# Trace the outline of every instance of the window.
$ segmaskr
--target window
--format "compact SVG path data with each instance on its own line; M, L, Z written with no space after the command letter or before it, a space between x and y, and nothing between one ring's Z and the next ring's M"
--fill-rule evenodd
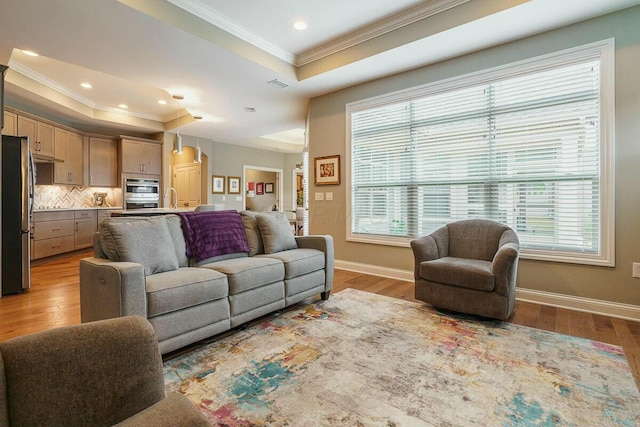
M528 258L613 266L613 41L606 41L503 67L347 105L349 137L348 186L351 214L348 220L348 240L405 246L413 238L428 234L448 222L470 218L489 218L510 225L519 235L523 257Z

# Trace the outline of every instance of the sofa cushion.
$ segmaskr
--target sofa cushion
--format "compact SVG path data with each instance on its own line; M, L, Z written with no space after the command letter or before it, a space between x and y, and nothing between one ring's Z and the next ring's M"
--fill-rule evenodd
M428 281L482 291L492 291L495 286L495 280L491 270L491 262L481 260L467 259L451 257L444 257L430 261L425 261L420 264L419 271L420 277Z
M152 317L222 298L228 297L228 283L225 275L214 270L188 267L184 267L177 270L155 274L146 278L147 306L148 317Z
M256 220L261 233L265 253L269 254L297 248L297 244L288 219L283 213L278 212L268 215L262 214L256 215Z
M176 215L169 215L165 216L176 254L176 257L178 260L179 267L187 267L189 264L189 260L186 254L186 244L182 228L182 222L180 217Z
M264 285L284 280L284 264L280 261L272 258L254 257L245 257L225 260L203 265L199 268L206 268L218 271L226 275L229 286L229 294L232 295L248 290L260 287Z
M284 263L285 271L285 279L289 279L323 269L325 266L325 260L324 253L315 249L294 249L271 254L259 255L259 257L264 257L278 259Z
M112 246L119 261L139 263L144 266L145 276L165 271L176 270L179 266L166 219L162 217L157 218L124 222L116 221L103 221L103 231L105 238Z
M249 249L248 255L253 256L264 253L264 248L261 234L256 219L257 212L249 211L240 211L241 216L245 233L247 238Z

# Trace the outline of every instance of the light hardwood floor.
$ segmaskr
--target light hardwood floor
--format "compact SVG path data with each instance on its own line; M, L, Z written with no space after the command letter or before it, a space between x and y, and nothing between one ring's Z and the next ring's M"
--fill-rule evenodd
M32 288L23 294L7 296L0 299L0 341L26 334L55 327L80 323L79 268L79 259L92 255L90 250L72 256L32 267ZM517 324L600 341L621 346L624 350L635 379L640 388L640 322L634 322L598 315L529 303L518 302L515 312L510 321ZM413 301L414 283L351 272L336 270L333 293L350 288Z

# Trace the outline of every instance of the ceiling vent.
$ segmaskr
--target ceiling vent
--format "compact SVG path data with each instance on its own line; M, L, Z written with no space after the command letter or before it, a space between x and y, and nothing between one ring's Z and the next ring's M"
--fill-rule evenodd
M255 113L256 111L257 110L253 107L245 107L244 110L245 112L250 113Z
M278 80L279 79L275 79L268 82L267 83L278 88L283 89L289 86L289 85L283 82Z

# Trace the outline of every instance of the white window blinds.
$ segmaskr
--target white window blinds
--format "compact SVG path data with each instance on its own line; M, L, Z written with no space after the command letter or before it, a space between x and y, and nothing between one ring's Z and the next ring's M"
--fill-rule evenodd
M467 218L489 218L507 224L517 231L523 250L593 255L600 255L602 234L601 119L601 60L591 57L534 71L522 72L462 87L419 94L398 102L350 112L351 138L351 236L374 236L379 240L416 237L428 234L446 223Z

